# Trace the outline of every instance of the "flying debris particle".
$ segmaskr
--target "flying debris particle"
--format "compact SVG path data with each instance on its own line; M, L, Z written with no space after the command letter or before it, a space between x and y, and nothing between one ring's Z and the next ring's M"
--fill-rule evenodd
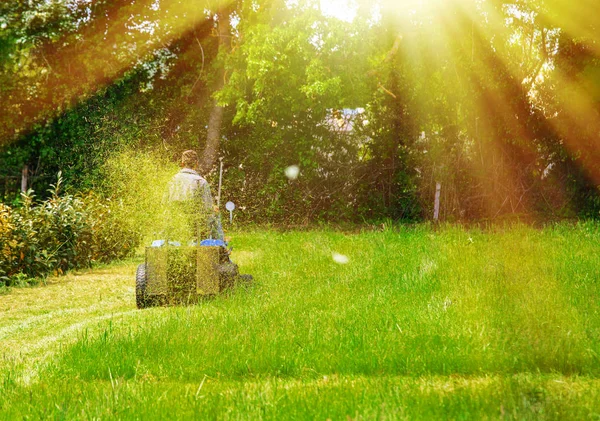
M345 264L349 263L349 259L348 256L333 252L332 257L334 261L335 262L339 264Z
M294 165L290 166L285 169L285 174L288 179L292 180L296 180L298 177L300 170L298 166Z

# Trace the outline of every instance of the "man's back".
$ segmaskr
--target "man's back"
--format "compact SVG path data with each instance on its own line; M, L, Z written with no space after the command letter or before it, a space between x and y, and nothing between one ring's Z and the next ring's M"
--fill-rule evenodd
M214 215L213 200L208 182L194 170L189 168L184 168L174 175L169 185L169 202L175 206L174 211L187 214L190 219L190 225L193 235L199 234L200 237L205 235L214 238L223 239L224 235L219 219Z
M208 182L194 170L188 168L184 168L173 177L169 185L169 202L186 202L200 199L205 208L204 211L210 211L212 207L212 199Z

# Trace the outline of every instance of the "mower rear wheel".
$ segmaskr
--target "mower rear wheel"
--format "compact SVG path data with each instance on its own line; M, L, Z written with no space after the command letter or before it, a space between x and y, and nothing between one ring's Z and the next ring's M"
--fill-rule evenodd
M147 281L146 270L146 264L141 264L137 267L136 276L136 302L137 308L142 309L147 307L146 290Z

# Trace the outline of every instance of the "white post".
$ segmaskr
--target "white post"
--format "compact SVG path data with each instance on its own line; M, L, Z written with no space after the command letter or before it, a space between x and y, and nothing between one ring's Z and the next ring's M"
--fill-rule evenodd
M28 166L29 165L25 164L22 170L21 183L21 192L25 193L27 192L28 182Z
M441 183L437 182L436 185L435 201L434 206L434 221L438 222L439 218L440 201L441 187Z
M220 204L221 190L222 183L223 163L223 158L218 158L220 159L220 163L219 182L218 190L217 203L217 207L220 208Z

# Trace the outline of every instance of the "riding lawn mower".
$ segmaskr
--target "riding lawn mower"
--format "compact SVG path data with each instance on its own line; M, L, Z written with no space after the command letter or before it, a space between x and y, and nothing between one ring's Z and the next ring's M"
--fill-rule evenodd
M214 240L210 239L201 241L198 245L182 246L179 242L160 240L154 241L151 246L146 248L145 255L145 262L138 266L136 274L136 304L139 309L153 306L176 305L184 305L197 303L201 298L214 296L237 284L250 284L253 276L239 274L238 266L229 259L230 251L222 240Z

